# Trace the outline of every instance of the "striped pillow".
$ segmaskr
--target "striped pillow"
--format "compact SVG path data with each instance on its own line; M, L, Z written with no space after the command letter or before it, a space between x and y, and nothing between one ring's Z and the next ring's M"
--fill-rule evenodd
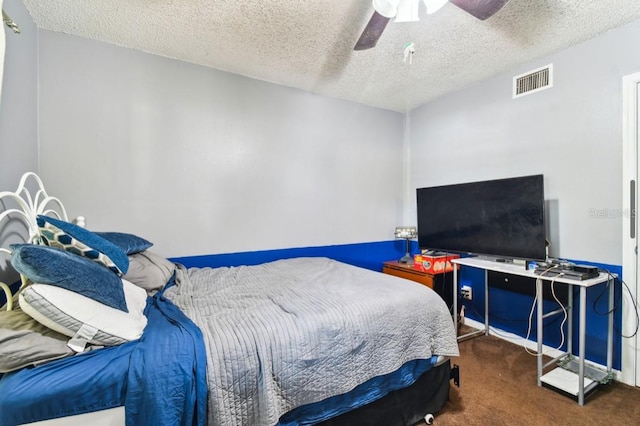
M85 257L105 266L117 274L122 275L126 273L128 269L128 262L127 254L119 247L111 242L88 230L74 224L43 215L37 216L37 222L41 236L45 244L54 247L60 248L80 256Z

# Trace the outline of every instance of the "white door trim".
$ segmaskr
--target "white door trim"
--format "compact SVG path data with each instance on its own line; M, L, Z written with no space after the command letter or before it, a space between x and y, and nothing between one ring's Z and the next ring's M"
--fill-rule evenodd
M622 336L631 336L636 332L637 314L634 300L638 300L637 277L638 267L636 249L638 242L638 223L637 218L633 221L638 203L638 109L640 78L640 73L636 73L623 77L623 206L624 218L623 222L622 279L627 287L623 286L622 323ZM640 385L640 371L637 367L640 355L636 351L639 342L637 336L630 338L622 337L621 364L621 381L627 384L635 386ZM634 201L631 195L631 181L635 182ZM632 239L632 225L635 229L635 234Z

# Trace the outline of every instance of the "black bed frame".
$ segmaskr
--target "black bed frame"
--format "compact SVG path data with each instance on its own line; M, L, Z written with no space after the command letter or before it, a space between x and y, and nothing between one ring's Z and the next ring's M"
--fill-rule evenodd
M450 386L449 382L452 378L455 385L459 386L459 370L457 365L451 367L450 360L438 366L432 368L423 374L409 387L397 390L376 401L318 424L324 426L406 426L413 425L423 419L428 414L435 414L443 408L449 397Z

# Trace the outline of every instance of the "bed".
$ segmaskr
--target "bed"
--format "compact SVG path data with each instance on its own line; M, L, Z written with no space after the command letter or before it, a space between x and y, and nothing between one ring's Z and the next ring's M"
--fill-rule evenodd
M2 288L13 293L0 316L0 411L3 425L37 424L218 425L410 425L441 409L447 401L452 375L451 357L459 356L452 318L444 301L431 289L413 282L321 257L283 259L259 265L192 269L166 260L152 251L152 243L133 234L91 231L69 219L61 201L47 194L37 174L26 173L15 192L0 192L4 212L0 212L0 236L8 266L20 271L20 281ZM21 243L5 243L19 234L26 235Z

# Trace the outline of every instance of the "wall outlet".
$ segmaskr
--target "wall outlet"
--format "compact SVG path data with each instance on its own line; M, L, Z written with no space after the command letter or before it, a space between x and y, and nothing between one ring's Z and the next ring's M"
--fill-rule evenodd
M464 300L472 300L472 287L464 285L464 286L461 287L461 295Z

